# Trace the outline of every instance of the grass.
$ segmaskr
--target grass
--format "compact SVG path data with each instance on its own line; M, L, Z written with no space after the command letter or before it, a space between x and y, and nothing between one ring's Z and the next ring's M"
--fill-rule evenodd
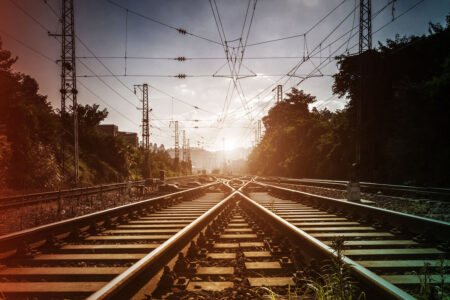
M449 285L445 283L445 279L447 275L448 267L445 263L445 259L441 257L439 266L437 270L440 281L436 281L432 276L432 272L429 263L425 263L421 271L418 275L420 282L420 288L417 294L413 295L418 299L424 300L427 299L439 300L450 299L450 295L448 293Z
M307 280L306 288L314 293L316 299L325 300L343 300L364 299L366 298L365 293L359 291L357 284L351 275L350 265L345 262L343 253L345 240L341 237L338 237L332 241L331 247L333 248L335 255L329 261L329 262L322 267L319 276L316 280Z
M275 199L272 199L267 205L267 209L274 213L276 213L275 204Z

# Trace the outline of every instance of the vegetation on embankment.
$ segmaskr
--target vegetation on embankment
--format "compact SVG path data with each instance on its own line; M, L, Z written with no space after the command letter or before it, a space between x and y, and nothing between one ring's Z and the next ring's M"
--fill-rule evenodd
M265 130L265 134L262 141L249 156L248 166L251 173L263 175L340 179L349 178L355 155L355 115L354 102L363 90L361 176L365 181L423 185L450 186L450 120L449 116L450 108L450 14L445 27L438 24L430 24L428 36L397 37L359 56L343 56L338 58L339 71L334 77L333 91L335 95L348 98L349 101L344 109L332 112L325 109L319 110L309 107L316 101L315 97L299 90L293 89L284 100L276 104L263 119ZM362 60L365 81L361 90L359 64Z
M39 85L34 79L27 75L13 71L13 66L17 59L9 51L2 49L2 44L0 39L0 196L11 194L15 191L28 192L51 190L70 187L73 180L73 140L71 135L73 123L72 114L68 112L62 123L59 111L53 107L47 97L39 94ZM80 161L80 185L86 185L117 182L159 176L159 169L167 170L167 176L175 175L173 161L163 145L151 151L147 160L144 149L134 147L119 136L110 136L97 129L98 124L107 117L108 111L95 105L78 105ZM66 175L64 180L61 171L61 163L64 155ZM63 122L66 132L64 139L64 153L62 149L62 126ZM58 99L54 99L53 103L58 103Z

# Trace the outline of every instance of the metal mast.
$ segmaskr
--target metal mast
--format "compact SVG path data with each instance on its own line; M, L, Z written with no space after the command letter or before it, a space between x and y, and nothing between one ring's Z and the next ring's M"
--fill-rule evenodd
M277 85L277 103L281 102L282 100L282 85Z
M361 53L372 48L372 36L371 13L371 0L360 0L360 12L359 35L359 53Z
M149 84L145 83L141 85L134 85L134 91L136 94L136 89L139 89L142 93L142 111L143 109L142 116L142 133L143 147L145 150L149 150L150 148L149 138L150 136L149 112L150 111L149 107L148 90L148 85Z
M356 125L355 162L352 167L352 175L349 182L348 189L348 193L347 197L349 201L356 202L360 202L361 153L362 133L362 108L364 100L365 89L364 84L365 79L363 61L363 53L372 48L372 36L371 13L371 0L360 0L360 10L359 33L359 51L358 55L359 65L359 95L355 98Z
M359 35L359 59L360 91L359 96L356 102L357 128L356 158L356 166L359 170L356 170L356 177L359 182L359 171L361 160L361 142L362 134L361 130L362 122L362 108L364 96L364 83L363 68L364 70L362 54L366 51L372 49L372 36L371 13L371 0L360 0L360 12Z
M261 120L258 120L257 136L257 141L258 145L260 143L262 138L261 129Z
M191 162L190 151L190 139L187 139L187 151L186 149L187 155L187 162L189 163Z
M185 129L184 131L183 129L182 134L183 138L182 143L183 141L182 147L183 161L186 162L187 160L186 143Z
M180 153L178 152L180 151L179 146L179 136L178 121L171 121L171 125L173 122L174 126L174 139L175 137L174 145L175 163L175 167L178 168L179 162Z
M74 26L74 7L73 0L62 0L62 13L61 17L62 29L61 40L62 38L61 67L62 68L61 75L61 117L64 123L68 103L72 105L73 121L74 155L74 181L75 185L78 185L79 177L79 155L78 132L77 90L76 85L75 43ZM63 178L65 173L64 150L64 133L62 146L63 152L62 160Z

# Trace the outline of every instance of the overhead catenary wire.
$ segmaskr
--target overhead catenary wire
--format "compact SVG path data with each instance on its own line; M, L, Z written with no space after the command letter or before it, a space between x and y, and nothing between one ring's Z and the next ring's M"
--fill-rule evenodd
M261 91L251 98L249 99L251 100L255 99L259 97L281 81L287 75L283 75L283 76L267 87ZM355 28L359 26L359 25L353 27L337 38L329 43L329 44L325 46L325 48L333 45L338 41L344 37L350 32L354 30ZM391 0L372 15L372 20L376 18L379 14L391 4L393 0ZM300 60L300 64L310 59L314 55L318 53L316 52L315 52L320 46L323 42L323 40L322 40L309 55L307 60L301 61ZM313 77L317 77L311 73L306 77L308 78L302 78L301 82L300 83L305 81L307 79ZM287 79L283 85L284 86L292 76L288 76L290 77ZM424 0L419 0L419 2L412 6L414 7ZM350 39L356 35L354 34L347 39ZM352 11L355 11L358 6L360 5L356 6L355 7ZM348 49L351 49L356 46L354 45ZM270 101L269 101L265 107L269 104L270 104ZM349 14L348 13L347 18L351 15ZM392 23L392 21L388 23ZM327 65L330 63L329 61ZM386 26L385 24L383 27ZM336 51L332 52L335 53ZM332 56L331 53L330 56ZM293 74L292 71L291 74Z
M407 9L402 13L395 17L391 20L373 32L373 34L379 31L384 28L388 25L390 24L398 18L410 11L424 1L425 0L419 0L414 4ZM393 0L389 2L377 11L372 15L372 20L378 16L379 14L391 4ZM297 86L303 82L307 79L313 77L317 67L312 71L311 71L309 76L308 77L303 79L298 83L296 84ZM352 29L348 31L332 42L332 44L333 44L354 29L353 27ZM333 52L334 53L341 48L348 42L346 40L344 43ZM264 105L263 109L264 111L271 102L269 101ZM350 49L349 47L350 50L358 45L358 43L355 43ZM348 38L349 40L357 34L358 33L355 33ZM325 67L330 63L332 62L328 61L323 67ZM318 66L321 67L322 63Z
M21 45L32 52L48 61L52 63L56 63L56 60L43 53L43 52L38 50L26 43L18 39L13 35L0 28L0 32Z
M125 10L130 13L150 21L166 27L176 31L181 34L185 35L189 35L215 44L221 45L221 43L202 36L189 32L187 30L180 28L178 28L163 22L151 17L145 15L139 12L130 9L122 5L111 0L107 0L109 3L124 10Z
M248 44L248 46L254 46L269 43L290 39L301 37L303 37L314 29L329 16L334 12L348 0L343 0L335 7L323 17L320 19L312 26L306 31L304 33L292 35L290 36L279 38L263 41Z
M314 77L322 77L322 76L321 72L325 72L323 69L329 65L330 61L321 62L314 61L310 61L314 64L312 65L313 69L314 70L309 73L303 74L294 74L296 73L288 74L290 73L284 74L272 74L274 75L266 74L259 74L258 75L253 77L266 77L271 76L282 77L286 78L288 75L288 80L293 77L295 78L296 76L303 77L301 81L298 84L309 78ZM331 55L327 56L322 55L322 50L326 47L321 44L319 46L320 55L312 55L312 51L308 53L307 54L308 59L317 59L315 58L322 59L334 59L336 57ZM346 32L349 38L345 38L345 42L346 46L344 46L345 52L349 53L347 52L352 49L354 48L352 47L348 47L350 46L351 38L354 37L353 33L354 25L353 27L354 22L354 20L350 32ZM298 59L296 60L304 58L302 56L288 57L272 57L268 56L266 57L247 57L244 59ZM130 58L125 52L125 56L117 56L117 58L121 58L126 60L129 59L166 59L177 60L177 58L168 58L140 57ZM223 60L228 58L219 57L213 58L215 57L193 57L189 58L183 58L186 60L200 60L215 59L219 60L219 59ZM79 61L81 60L79 59L101 59L101 60L114 58L112 57L108 57L96 56L98 57L90 56L91 57L85 56L87 57L78 57ZM136 74L136 76L143 76L141 77L148 76L153 76L157 77L162 76L166 77L167 76L173 77L173 75L169 75L147 74L149 75L143 74ZM97 74L98 76L103 77L115 77L111 74ZM394 17L393 20L375 31L373 32L375 33L387 26L394 21ZM244 43L239 43L239 47L235 47L229 46L231 52L232 49L238 49L242 48L242 44ZM247 100L249 101L249 105L253 105L252 99L255 99L253 98L248 98ZM419 1L418 1L416 5L420 4L423 0ZM353 20L355 17L355 11L353 11ZM120 77L123 75L114 74L115 76ZM94 75L89 75L87 76L94 77L98 77ZM217 75L217 73L215 77L220 77L223 75ZM194 77L198 75L193 74L192 73L192 77ZM191 104L190 106L195 107L197 106ZM327 74L323 76L333 76ZM274 83L273 83L269 86L272 87ZM50 61L48 56L46 59ZM126 70L125 73L127 75L128 72ZM203 74L206 77L207 76L212 76ZM295 79L291 81L297 81L297 79ZM331 44L330 42L329 46L334 44L336 43ZM188 73L187 77L191 76ZM129 76L131 77L134 75L132 74ZM334 53L340 54L335 51ZM263 99L267 98L266 97L265 95ZM201 76L202 74L199 74L198 76ZM253 107L249 107L252 109L253 111ZM245 113L248 114L247 110ZM208 113L215 114L211 112L210 112ZM243 29L245 25L245 21L244 24ZM126 62L125 64L125 69L126 67ZM240 62L242 63L242 59ZM225 77L228 75L224 75ZM228 112L228 108L226 111ZM388 3L392 3L392 0L391 2ZM319 104L322 105L323 103ZM11 1L13 0L8 0ZM397 18L399 17L398 15ZM338 46L340 45L339 43ZM331 49L330 52L331 54ZM224 104L226 103L225 101Z
M226 57L160 57L138 56L132 56L126 55L127 60L169 60L178 61L201 60L226 60ZM303 58L303 56L273 56L247 57L246 55L245 60L249 60L282 59L296 59ZM93 59L97 58L102 59L124 59L126 56L95 56L97 57L91 56L77 56L76 59ZM330 56L310 56L310 58L333 59L335 57Z
M0 28L0 32L1 32L20 44L31 51L50 62L57 65L57 60L51 58L42 52L37 50L33 47L21 41L12 35L8 33L1 29ZM80 85L93 95L96 98L118 114L125 119L135 125L139 125L134 122L104 100L97 94L87 87L84 83L80 82ZM48 33L49 29L47 28L35 18L24 9L18 5L14 5L19 9L27 16L36 23L39 24L42 29ZM10 0L11 3L15 4L14 0Z
M129 87L122 81L120 80L118 75L114 74L95 54L78 36L76 36L77 40L85 47L92 56L94 58L108 71L110 75L116 79L128 90L134 95L134 91ZM191 104L186 101L173 97L176 101L183 103L187 105L203 111L212 114L216 115L215 114L211 112L197 106ZM45 1L44 0L45 3L53 13L57 18L58 16L56 12L51 5L50 5ZM172 97L167 93L158 88L156 88L153 84L151 87L159 92L169 96ZM96 74L92 76L100 79L99 75ZM121 98L123 97L122 95Z

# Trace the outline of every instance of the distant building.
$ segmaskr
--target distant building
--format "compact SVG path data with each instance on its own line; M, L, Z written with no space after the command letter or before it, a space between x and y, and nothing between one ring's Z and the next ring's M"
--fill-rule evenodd
M118 136L120 136L128 143L137 148L139 144L138 143L138 137L137 133L131 132L123 132L119 131L118 134Z
M118 136L118 126L113 124L101 124L103 125L98 125L98 129L105 133L106 134L112 136Z
M126 132L118 131L118 126L113 124L101 124L103 125L98 125L98 129L102 132L110 136L114 136L115 137L119 136L123 138L123 140L135 147L139 146L137 133L131 132Z

